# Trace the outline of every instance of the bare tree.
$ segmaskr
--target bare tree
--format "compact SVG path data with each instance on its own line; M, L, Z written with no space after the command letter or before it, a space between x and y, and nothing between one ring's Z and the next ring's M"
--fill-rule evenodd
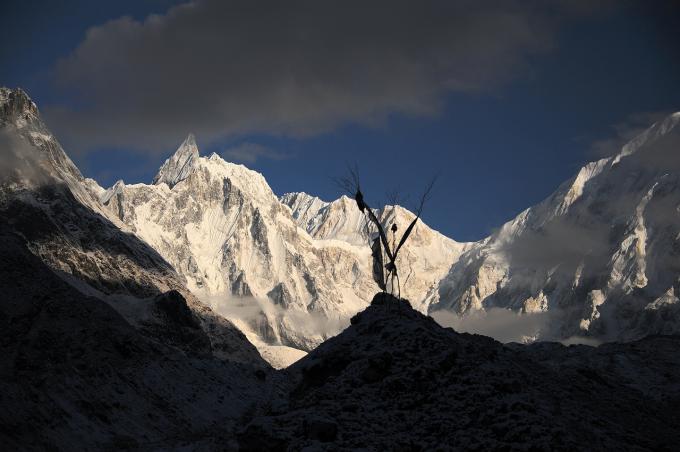
M376 229L379 235L373 239L371 245L373 261L373 277L375 281L383 291L387 291L387 284L390 283L390 293L394 294L394 285L396 280L398 297L400 297L400 284L397 263L398 253L412 232L418 220L436 182L436 178L432 178L430 182L426 187L415 210L415 217L408 226L398 242L396 238L398 227L394 222L390 229L392 233L392 244L389 243L387 234L372 208L367 203L361 190L358 166L348 167L348 174L336 181L340 187L355 199L358 208L367 217L366 228L367 235L370 239L370 231L367 224L371 223ZM396 191L390 198L394 201L391 208L395 208L397 197Z

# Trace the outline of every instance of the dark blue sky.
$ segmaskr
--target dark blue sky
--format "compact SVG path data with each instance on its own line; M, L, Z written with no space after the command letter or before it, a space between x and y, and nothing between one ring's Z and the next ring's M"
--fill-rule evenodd
M387 192L397 188L413 202L428 179L436 173L440 176L423 218L433 227L459 241L479 239L533 203L542 200L586 162L595 159L660 114L680 110L680 38L673 24L677 24L677 8L659 1L654 10L642 3L629 3L559 21L551 33L549 49L529 53L512 76L485 89L437 91L437 109L423 114L399 109L384 112L378 121L346 120L315 129L310 133L282 133L265 127L244 129L237 133L217 132L202 140L200 125L177 131L171 142L179 142L179 136L195 130L203 155L215 151L229 158L245 142L264 150L260 158L246 157L246 165L263 173L276 193L305 191L329 200L341 194L331 178L342 175L346 163L358 162L367 195L377 205ZM74 99L70 90L64 89L54 71L58 60L69 55L82 43L89 28L126 15L142 21L149 13L164 13L171 3L162 1L84 2L8 2L0 19L0 85L24 87L40 106L69 106L90 100L85 95ZM163 160L174 150L168 144L145 151L129 144L103 140L83 144L73 140L73 150L65 138L66 150L85 174L107 187L120 178L129 183L150 181ZM62 140L63 127L52 127Z

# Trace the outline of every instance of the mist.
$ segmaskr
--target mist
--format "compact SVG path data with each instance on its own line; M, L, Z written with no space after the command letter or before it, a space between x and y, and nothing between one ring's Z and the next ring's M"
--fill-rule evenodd
M305 337L316 336L325 339L336 335L349 325L349 318L340 316L330 318L319 312L310 312L297 309L287 309L274 303L267 298L249 297L236 297L227 293L212 295L203 295L199 297L219 314L229 319L238 320L251 327L255 333L259 335L264 342L287 345L281 326L285 325L285 330L295 332L296 335ZM262 336L262 331L259 331L263 317L279 338L278 342Z
M549 330L549 323L553 321L558 314L554 312L520 313L505 308L491 308L484 311L475 311L463 316L458 315L450 311L444 310L438 310L429 314L440 326L453 328L456 332L485 335L493 338L500 342L505 343L515 342L520 343L529 343L546 339L552 341L552 337L543 337L544 332ZM559 342L565 345L583 344L593 346L601 345L602 341L593 338L581 336L572 336Z
M544 312L540 313L522 314L501 308L492 308L485 311L477 311L461 316L449 311L441 310L435 311L430 314L441 326L453 328L456 332L464 332L489 336L503 343L514 342L524 343L533 341L547 324L549 320L550 314Z
M0 130L0 177L4 180L10 180L14 177L16 177L36 183L43 182L46 178L45 172L41 169L41 165L43 158L36 150L33 146L6 130Z

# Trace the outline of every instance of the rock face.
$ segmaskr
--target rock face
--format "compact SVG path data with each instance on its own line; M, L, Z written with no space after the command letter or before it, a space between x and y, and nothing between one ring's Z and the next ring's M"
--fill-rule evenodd
M369 308L352 318L352 325L283 372L289 377L288 390L272 401L268 414L254 417L238 434L241 450L301 450L308 447L324 450L436 450L440 448L490 450L556 450L614 449L627 450L672 449L680 438L675 422L680 412L680 361L677 354L680 336L654 336L635 343L606 345L596 348L581 345L566 347L557 343L503 345L487 337L455 333L411 308L408 302L377 294Z
M606 340L629 340L655 333L680 332L678 295L680 288L680 118L680 113L675 113L652 127L626 145L618 155L588 164L545 201L526 210L489 237L463 253L440 284L430 302L430 313L441 308L461 314L497 307L525 313L548 312L552 314L540 337L561 339L572 336L591 336Z
M172 188L178 183L187 178L191 173L196 162L199 157L198 148L193 134L189 134L188 136L178 149L161 167L153 182L154 185L165 183L168 187Z

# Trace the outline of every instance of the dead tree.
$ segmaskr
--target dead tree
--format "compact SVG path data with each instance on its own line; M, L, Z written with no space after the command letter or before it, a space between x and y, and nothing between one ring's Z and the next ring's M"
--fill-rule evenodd
M390 284L390 293L394 295L394 284L396 279L398 297L400 297L400 284L397 263L398 253L412 232L421 214L426 201L428 200L436 179L432 179L424 191L416 208L415 216L397 243L396 235L398 228L396 222L389 228L392 233L392 243L390 244L385 230L372 209L367 203L361 190L358 168L348 167L348 175L338 180L338 184L355 199L358 208L366 217L367 235L370 239L368 224L372 224L377 230L378 236L374 238L370 244L372 249L373 265L372 269L373 278L383 292L387 291L387 285Z

